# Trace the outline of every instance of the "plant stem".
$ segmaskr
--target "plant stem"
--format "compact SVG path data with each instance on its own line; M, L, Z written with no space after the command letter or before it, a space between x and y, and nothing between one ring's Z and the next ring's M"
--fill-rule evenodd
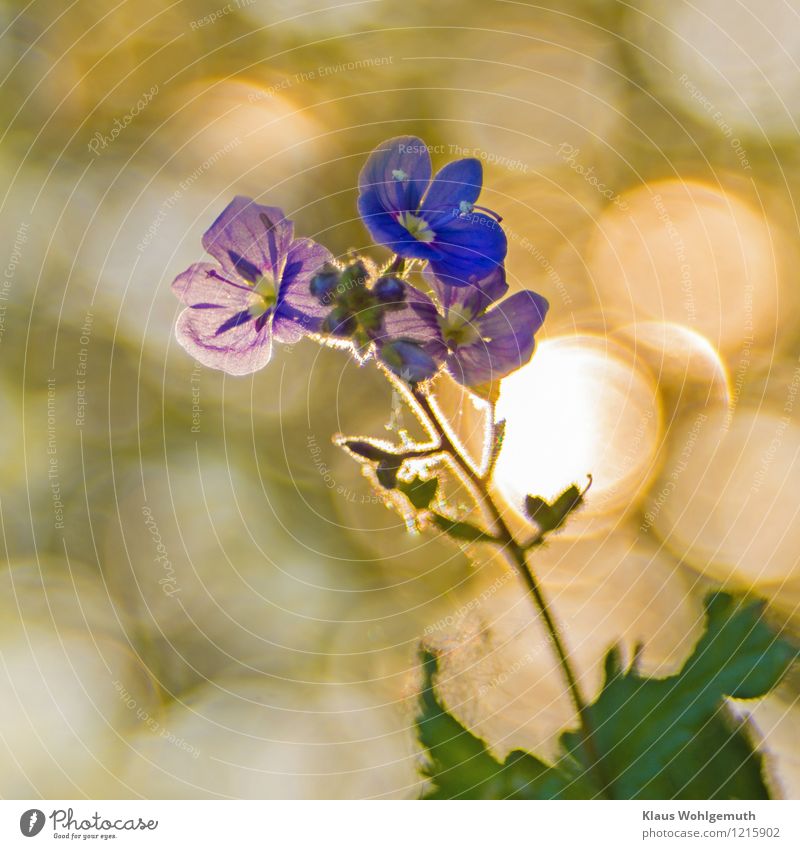
M404 258L396 255L391 263L386 270L386 274L396 274L402 277L404 273L406 264Z
M491 529L502 551L523 581L545 626L554 648L570 697L579 719L582 744L590 769L597 781L602 795L606 796L610 783L604 775L595 743L593 726L587 703L583 696L566 648L541 587L527 560L526 551L542 541L543 535L539 535L524 548L517 543L489 490L487 481L472 465L460 449L455 446L426 393L416 387L411 387L411 394L422 412L431 432L439 440L439 449L450 455L467 480L478 503L491 517Z

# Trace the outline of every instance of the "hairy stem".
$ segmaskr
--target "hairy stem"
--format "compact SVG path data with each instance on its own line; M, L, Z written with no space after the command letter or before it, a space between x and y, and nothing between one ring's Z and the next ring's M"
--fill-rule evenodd
M402 277L406 268L406 263L404 258L400 256L395 256L392 262L387 268L385 273L390 274L396 274Z
M543 535L539 534L524 548L517 543L492 496L485 476L476 470L460 449L454 444L436 411L433 407L427 394L417 387L412 387L411 393L430 431L438 440L440 450L450 455L472 490L477 503L484 509L490 518L492 532L503 553L522 579L543 622L553 645L572 702L578 716L583 747L587 760L604 796L610 784L603 773L595 743L593 727L587 703L582 693L568 653L541 587L527 560L526 552L542 542Z

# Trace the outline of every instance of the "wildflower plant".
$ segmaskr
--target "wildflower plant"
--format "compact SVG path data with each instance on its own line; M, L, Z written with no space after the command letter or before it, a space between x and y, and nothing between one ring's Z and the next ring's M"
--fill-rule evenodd
M527 532L512 530L492 492L491 479L503 438L503 422L495 419L495 404L502 379L530 361L549 303L530 289L508 295L505 266L507 243L500 214L478 205L483 179L481 163L471 157L448 163L433 176L428 146L418 137L402 136L384 142L370 154L358 178L358 212L375 242L393 253L382 266L366 254L337 260L325 247L294 234L294 226L279 209L236 196L207 231L202 244L215 262L196 262L173 282L173 290L185 307L176 324L177 341L199 362L237 376L258 371L270 362L274 340L289 344L307 338L344 349L361 364L374 363L424 427L428 438L416 442L401 430L399 444L364 436L335 435L336 443L363 466L377 491L415 528L438 530L462 546L491 545L501 552L518 576L547 631L575 711L576 727L563 731L559 761L548 765L530 753L514 752L502 763L446 709L435 691L437 656L424 649L418 732L427 753L428 796L438 798L761 798L769 795L759 754L725 708L725 697L756 698L777 685L797 653L763 623L761 605L719 593L706 600L706 633L678 675L658 681L640 676L636 660L625 670L615 649L608 651L604 689L591 705L584 695L561 629L531 565L531 554L582 505L586 489L573 484L552 502L530 494L522 506L530 522ZM444 371L485 407L488 424L484 457L477 464L460 445L436 401L437 380ZM470 495L475 508L464 514L449 506L446 486L452 475Z

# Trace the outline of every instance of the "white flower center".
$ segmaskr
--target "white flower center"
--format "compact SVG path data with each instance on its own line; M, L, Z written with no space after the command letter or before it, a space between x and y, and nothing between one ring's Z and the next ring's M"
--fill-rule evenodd
M275 305L277 299L277 295L275 281L272 275L264 275L259 277L253 286L253 293L258 296L258 300L249 306L248 311L253 318L261 316Z
M421 242L426 243L434 242L435 235L427 221L423 218L407 211L398 214L397 219L398 223L406 229L412 237Z
M471 311L460 311L458 307L453 307L448 310L447 316L439 316L439 322L443 338L445 342L451 350L461 346L473 344L479 339L479 333Z

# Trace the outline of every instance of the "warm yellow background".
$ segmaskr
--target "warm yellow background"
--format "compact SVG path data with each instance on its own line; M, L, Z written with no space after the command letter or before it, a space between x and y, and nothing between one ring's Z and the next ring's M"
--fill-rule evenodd
M357 173L371 147L394 134L415 133L439 148L434 163L473 154L485 162L484 203L502 214L509 237L508 279L546 294L552 306L532 366L507 381L500 404L510 428L497 482L512 511L529 490L548 496L591 471L595 481L587 507L541 556L539 568L589 694L599 686L600 660L611 642L644 646L643 667L655 675L677 669L699 633L702 594L715 585L762 594L777 627L800 632L800 380L798 298L799 4L794 0L759 2L391 2L131 0L53 5L0 3L2 254L0 258L0 372L3 570L0 574L0 795L14 797L409 797L419 794L412 724L418 641L451 650L445 694L456 713L501 753L525 745L546 756L571 716L548 646L512 578L483 551L469 559L433 534L410 534L329 438L336 431L389 436L391 393L373 368L358 369L344 354L304 341L251 378L232 379L196 366L174 342L172 277L202 257L201 234L235 193L283 207L299 229L340 254L369 247L355 209ZM775 793L798 797L796 680L761 704L734 706L768 748ZM477 412L441 387L466 440L475 443Z

